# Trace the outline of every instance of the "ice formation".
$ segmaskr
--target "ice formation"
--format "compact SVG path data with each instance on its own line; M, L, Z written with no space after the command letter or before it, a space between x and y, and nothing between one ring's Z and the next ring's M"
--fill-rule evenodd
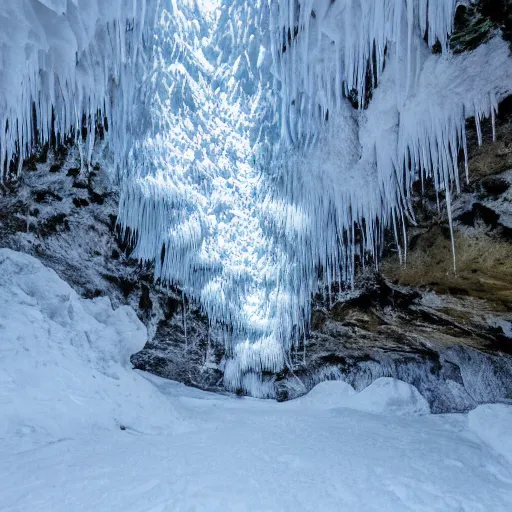
M454 0L367 1L363 0L297 2L293 1L276 4L272 26L275 33L273 51L281 86L281 108L283 187L275 189L276 212L282 210L284 201L294 214L276 219L276 226L292 247L309 248L309 259L323 267L328 287L339 278L340 268L344 281L353 278L355 259L369 251L376 263L384 228L394 229L397 240L404 227L404 216L414 217L410 202L412 181L433 178L437 192L444 192L449 212L452 186L459 187L458 164L459 149L465 152L465 119L475 116L478 128L481 117L495 116L499 100L509 94L511 71L508 48L499 37L471 53L454 56L448 50L448 39L458 2ZM438 42L444 50L441 55L433 54L430 48ZM359 109L351 108L347 98L357 97ZM355 224L361 229L361 243L356 243ZM309 221L297 226L297 215Z
M16 155L26 156L35 142L73 134L83 151L84 167L91 161L96 123L108 119L112 166L121 186L120 224L134 239L138 259L155 263L155 278L165 285L178 285L186 295L199 302L226 344L225 385L261 396L273 395L273 375L289 365L290 352L305 344L312 294L320 290L332 298L334 283L352 283L357 262L378 262L384 231L390 228L405 249L405 219L415 220L411 205L412 182L432 180L450 212L451 195L459 186L459 153L465 154L465 118L495 117L498 103L512 92L512 71L508 47L499 35L470 53L452 55L448 46L458 0L116 0L110 2L71 0L5 0L0 7L3 31L0 37L0 120L6 128L0 135L3 176Z
M117 135L129 136L128 126L133 115L132 105L129 101L134 87L135 68L143 58L143 28L152 24L149 3L145 0L14 0L4 0L0 6L0 21L2 29L0 35L0 123L4 128L0 133L0 161L3 183L7 173L15 166L19 173L24 159L30 154L35 144L48 142L54 133L61 143L65 136L73 136L81 149L82 163L84 167L90 163L95 142L96 125L106 117L118 127ZM119 156L129 143L113 136L115 151Z

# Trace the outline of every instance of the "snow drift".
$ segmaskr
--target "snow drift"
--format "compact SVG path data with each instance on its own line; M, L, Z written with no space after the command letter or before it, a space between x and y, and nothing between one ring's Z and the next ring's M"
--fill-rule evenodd
M145 379L130 369L129 356L144 345L147 339L146 329L132 309L126 306L113 310L107 297L90 300L82 299L52 270L45 267L33 257L6 249L0 249L0 271L2 278L0 289L0 398L2 413L0 417L0 439L8 445L13 442L20 451L64 438L72 438L94 432L98 434L118 430L122 426L134 431L149 433L158 433L181 429L185 424L170 401L166 399ZM149 415L148 409L159 413Z
M382 378L358 394L345 382L324 382L299 400L281 403L207 393L152 376L144 376L126 367L127 355L145 341L145 330L130 308L112 309L107 299L82 300L52 271L30 256L0 249L0 415L0 511L121 511L138 512L146 510L255 511L263 509L285 511L344 510L387 511L510 510L512 467L506 443L512 407L504 405L482 406L468 415L430 415L416 389L402 382Z

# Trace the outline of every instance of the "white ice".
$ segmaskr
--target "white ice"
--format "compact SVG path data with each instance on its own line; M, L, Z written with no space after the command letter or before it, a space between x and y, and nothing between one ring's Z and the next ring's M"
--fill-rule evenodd
M344 382L325 382L301 399L283 404L206 393L131 370L126 355L144 343L144 327L128 307L113 311L107 299L81 300L56 274L31 257L2 248L0 252L0 432L0 510L6 512L155 511L350 511L510 511L512 504L512 461L507 443L512 406L484 405L467 415L430 416L414 387L384 378L358 394Z

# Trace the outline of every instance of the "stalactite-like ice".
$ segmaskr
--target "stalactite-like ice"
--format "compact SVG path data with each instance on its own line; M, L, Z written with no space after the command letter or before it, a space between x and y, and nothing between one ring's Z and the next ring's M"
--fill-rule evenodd
M73 134L80 149L83 165L89 165L95 142L96 125L106 117L117 130L113 138L113 149L119 156L129 144L130 128L133 111L130 99L133 95L138 68L143 58L144 28L152 25L155 2L147 0L3 0L0 6L0 124L0 167L2 184L9 170L19 172L24 159L30 154L34 145L47 143L54 133L61 143L66 136ZM88 135L82 138L82 128L86 129ZM18 169L11 169L14 162L18 162Z
M267 7L263 2L226 2L211 10L204 10L193 1L165 4L156 27L152 73L146 79L151 85L142 101L147 104L151 122L144 137L135 142L130 157L130 177L124 181L119 220L122 226L133 234L136 244L134 255L144 261L155 260L155 277L164 283L181 286L187 296L198 300L212 323L221 330L228 354L225 364L225 379L228 387L249 389L260 396L272 394L272 384L258 387L262 371L275 372L283 368L286 355L280 339L291 338L287 332L281 337L275 335L282 326L281 317L290 318L283 308L278 278L282 252L277 245L273 251L260 218L266 182L261 167L268 145L277 138L278 119L273 109L270 68L272 61L266 49L260 20L266 19Z
M272 3L271 19L273 63L279 91L277 104L281 115L281 138L272 160L274 181L267 203L267 221L288 258L297 264L282 269L281 281L287 280L296 297L300 290L306 298L317 290L316 272L320 268L323 276L320 290L331 299L331 284L341 281L352 282L356 264L364 264L368 256L377 264L385 229L394 230L397 241L404 244L402 257L406 258L406 217L414 222L411 198L413 181L432 179L437 192L445 198L451 225L451 196L459 187L459 155L462 150L466 158L465 119L494 117L499 102L512 92L512 69L508 46L498 35L488 43L467 54L451 55L448 43L456 8L461 2L447 0L385 0L378 2L367 0L290 0ZM442 53L432 51L433 46L440 46ZM313 283L309 289L303 290L305 283Z

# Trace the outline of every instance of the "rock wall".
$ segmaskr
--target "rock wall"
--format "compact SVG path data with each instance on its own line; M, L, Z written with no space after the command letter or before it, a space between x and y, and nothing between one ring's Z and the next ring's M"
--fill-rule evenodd
M331 308L326 298L317 297L311 331L304 354L295 354L293 373L278 377L278 396L283 399L295 396L320 381L333 378L347 380L359 390L380 376L399 378L415 385L428 400L434 412L469 410L480 402L512 398L512 266L510 258L512 226L512 120L510 98L501 105L496 124L497 141L493 143L493 130L490 120L482 125L484 144L479 148L474 120L467 122L470 178L453 203L455 254L455 271L453 263L451 237L444 197L436 195L433 184L427 183L423 192L418 182L415 200L416 223L409 222L407 243L408 253L406 265L401 264L391 237L379 271L360 271L355 292L345 291Z
M110 296L114 307L126 304L132 306L148 329L149 341L143 354L136 355L132 359L134 366L196 386L211 389L221 389L222 373L219 368L222 358L222 347L217 341L218 335L198 309L176 290L163 288L153 281L152 269L131 258L131 248L116 227L118 196L116 185L109 180L108 175L97 163L91 172L81 171L78 150L68 145L57 151L47 148L39 149L31 160L25 162L24 171L18 180L12 180L0 198L0 246L27 253L40 259L44 264L53 269L83 297Z

